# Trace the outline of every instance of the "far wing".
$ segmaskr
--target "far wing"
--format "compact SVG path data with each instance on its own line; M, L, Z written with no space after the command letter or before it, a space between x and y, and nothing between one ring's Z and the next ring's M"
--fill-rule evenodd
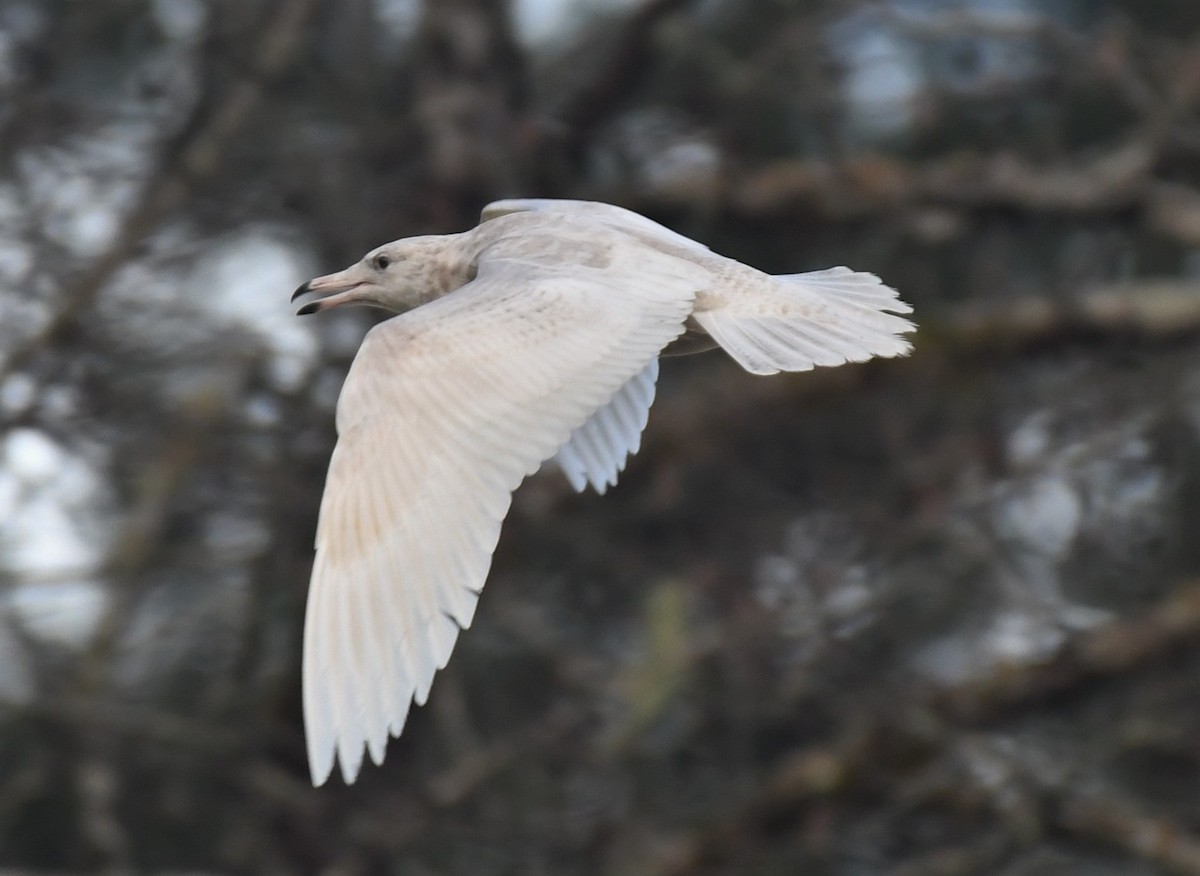
M347 783L357 776L365 744L378 764L382 759L388 734L399 735L412 701L424 703L436 669L445 666L460 629L470 625L513 490L678 335L707 274L687 262L646 248L601 270L563 264L562 246L541 265L525 244L520 259L484 258L476 279L454 293L376 326L368 335L351 368L338 404L338 443L332 457L321 509L305 625L303 672L304 711L310 767L315 785L326 781L337 755ZM640 247L614 235L620 247Z
M647 240L655 240L696 252L711 253L710 248L638 213L615 205L599 202L565 199L506 199L487 204L481 214L481 222L517 212L547 212L599 222L615 230Z
M620 389L607 404L600 408L581 426L576 429L554 457L576 492L582 492L589 483L601 495L610 486L615 486L628 458L639 451L641 438L655 394L655 385L658 374L658 357Z

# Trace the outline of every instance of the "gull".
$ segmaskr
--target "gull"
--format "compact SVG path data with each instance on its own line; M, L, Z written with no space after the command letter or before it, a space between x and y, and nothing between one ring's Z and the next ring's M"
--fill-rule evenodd
M637 452L655 392L659 355L718 346L754 375L795 371L907 354L910 307L875 276L841 267L783 276L767 275L624 208L596 202L514 198L489 204L476 228L457 234L411 237L380 246L347 269L306 282L292 296L317 293L300 315L357 302L398 313L369 330L348 372L336 409L337 439L321 501L303 641L302 691L308 760L314 787L326 782L337 759L347 785L358 777L365 750L381 765L389 736L400 736L412 703L425 704L436 671L445 666L460 632L471 624L512 494L524 478L553 458L576 491L613 487L629 456Z

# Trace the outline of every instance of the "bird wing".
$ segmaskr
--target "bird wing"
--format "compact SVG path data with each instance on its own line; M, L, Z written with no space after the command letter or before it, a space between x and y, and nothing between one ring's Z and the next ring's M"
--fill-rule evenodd
M657 356L643 370L621 387L608 403L600 408L581 426L574 431L568 441L557 452L555 459L576 492L582 492L589 483L602 495L610 485L614 487L628 457L637 452L655 394L655 385L659 370Z
M597 222L615 230L646 240L670 244L695 252L711 253L710 248L638 213L618 206L601 202L565 199L506 199L488 203L481 212L481 221L485 222L498 217L519 212L545 212Z
M710 308L702 300L692 317L717 343L747 370L758 375L863 361L875 356L889 357L907 354L912 345L902 335L916 328L910 321L894 314L911 312L912 308L873 274L837 267L825 270L763 278L763 282L738 288L736 295L708 295L720 303Z
M388 734L399 735L412 701L425 702L435 671L445 665L460 630L470 625L513 490L679 334L708 273L697 266L616 237L620 251L606 267L564 263L575 248L562 242L542 257L525 239L508 258L502 242L480 260L477 278L453 293L380 324L369 332L349 372L337 407L338 434L321 506L306 615L303 662L303 699L309 761L314 785L326 781L337 755L346 782L356 778L366 744L375 763L381 763ZM588 229L590 243L606 235Z

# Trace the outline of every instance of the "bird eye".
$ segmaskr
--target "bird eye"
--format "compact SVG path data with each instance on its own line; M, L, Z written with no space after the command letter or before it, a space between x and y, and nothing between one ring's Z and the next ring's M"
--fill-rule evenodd
M390 258L387 255L382 254L375 256L374 263L374 267L379 270L386 270L391 262Z

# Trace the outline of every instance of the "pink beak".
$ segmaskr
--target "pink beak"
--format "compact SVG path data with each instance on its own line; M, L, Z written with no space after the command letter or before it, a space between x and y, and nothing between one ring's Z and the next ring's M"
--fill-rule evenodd
M365 282L353 277L354 267L343 271L315 278L303 284L296 289L291 298L293 302L302 295L309 293L318 293L323 296L304 305L297 311L297 315L308 315L363 299L360 289Z

